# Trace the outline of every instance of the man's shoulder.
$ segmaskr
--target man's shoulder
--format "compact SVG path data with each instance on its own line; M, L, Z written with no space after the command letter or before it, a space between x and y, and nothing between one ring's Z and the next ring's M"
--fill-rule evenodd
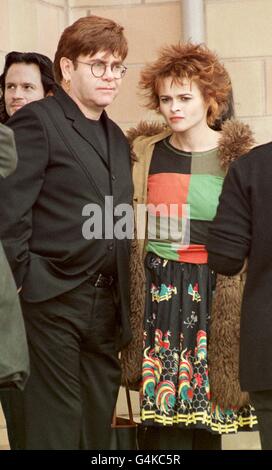
M115 131L119 132L124 135L124 134L120 126L108 116L108 114L104 111L103 113L105 118L107 121L108 125L112 127L112 129L117 130Z
M269 158L269 162L270 160L272 166L272 140L271 142L265 143L254 147L247 153L243 155L236 160L233 165L238 167L243 166L254 165L258 165L265 160Z
M118 135L120 139L121 139L128 144L128 142L127 138L124 133L124 132L118 124L114 121L106 114L105 115L105 116L107 120L108 126L109 126L111 131Z
M49 108L53 109L58 106L56 98L53 96L49 96L39 100L35 101L27 105L27 109L35 113L39 113L39 111L44 110L51 109Z
M53 110L56 105L56 101L53 96L51 96L27 104L20 109L14 113L12 117L10 117L6 124L13 129L13 124L22 121L29 119L33 120L40 119L41 115L46 114L46 110L48 109L48 105Z
M249 157L254 158L254 156L261 155L267 155L267 154L272 152L272 141L265 143L256 146L251 149L248 154Z

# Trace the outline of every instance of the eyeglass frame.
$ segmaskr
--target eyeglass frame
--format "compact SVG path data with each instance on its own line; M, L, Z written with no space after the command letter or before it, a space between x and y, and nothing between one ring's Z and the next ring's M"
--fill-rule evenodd
M80 61L76 59L76 62L82 64L90 66L92 75L96 78L101 78L105 75L107 68L109 65L102 61L98 61L98 60L92 63L91 63ZM126 66L122 64L117 64L115 63L110 66L112 72L115 79L120 79L124 77L126 73L127 69L127 67ZM93 73L93 66L97 64L103 64L104 66L104 70L103 74L98 76ZM124 74L119 77L115 77L113 72L113 68L116 66L122 67L123 73Z

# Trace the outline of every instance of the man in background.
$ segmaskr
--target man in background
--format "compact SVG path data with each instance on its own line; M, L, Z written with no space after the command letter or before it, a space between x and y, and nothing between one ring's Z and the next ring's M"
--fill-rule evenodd
M54 92L55 84L53 73L53 65L51 60L45 55L34 52L22 52L12 51L6 54L3 72L0 76L0 122L4 123L19 109L31 102L41 99Z

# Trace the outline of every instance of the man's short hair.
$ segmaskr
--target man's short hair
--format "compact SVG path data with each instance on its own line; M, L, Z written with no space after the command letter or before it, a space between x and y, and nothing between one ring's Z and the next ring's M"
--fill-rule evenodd
M113 21L106 18L90 15L92 16L82 17L64 30L59 41L54 61L54 72L56 81L60 84L63 78L60 66L60 61L63 56L73 61L74 67L77 67L76 59L81 55L95 55L99 50L109 51L114 55L119 55L124 60L127 55L128 49L127 41L123 32L124 28Z

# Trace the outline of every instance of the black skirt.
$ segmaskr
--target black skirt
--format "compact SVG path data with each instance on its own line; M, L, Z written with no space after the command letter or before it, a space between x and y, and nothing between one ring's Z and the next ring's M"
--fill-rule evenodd
M144 326L144 338L141 393L140 392L141 410L141 420L145 425L166 426L173 426L206 429L215 433L228 433L252 429L258 423L254 411L250 405L239 409L232 409L224 410L213 404L209 383L207 349L208 330L212 299L216 277L206 264L194 264L165 260L152 253L148 253L146 259L147 293Z

